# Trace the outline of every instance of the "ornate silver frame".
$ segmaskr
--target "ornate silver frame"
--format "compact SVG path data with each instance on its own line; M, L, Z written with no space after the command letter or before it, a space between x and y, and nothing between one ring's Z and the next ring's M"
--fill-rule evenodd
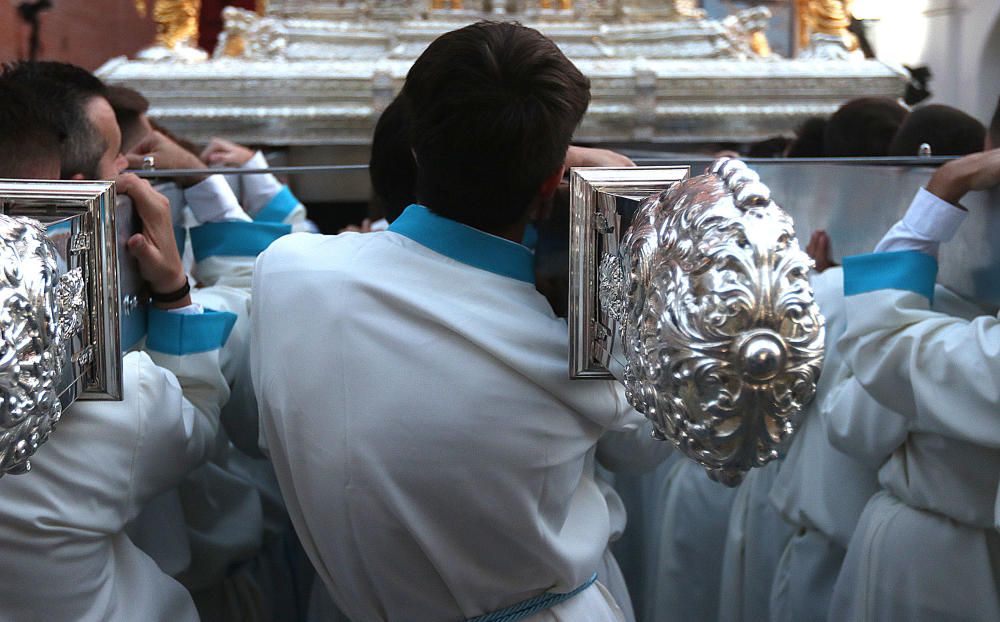
M574 379L620 379L624 361L614 353L620 344L613 320L600 308L598 286L599 259L609 252L617 252L619 239L640 201L687 178L691 172L689 166L656 166L652 167L614 167L572 168L570 182L570 296L568 317L570 332L570 377Z
M123 371L120 317L122 306L119 272L118 240L116 234L116 196L114 182L102 181L35 181L0 179L0 213L31 218L42 224L68 271L78 267L83 270L86 293L86 310L82 329L69 345L68 364L64 365L59 397L64 406L78 399L103 400L121 400Z

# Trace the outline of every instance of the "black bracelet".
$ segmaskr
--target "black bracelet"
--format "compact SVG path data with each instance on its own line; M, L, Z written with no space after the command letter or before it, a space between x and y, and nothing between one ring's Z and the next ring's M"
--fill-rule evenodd
M186 278L185 282L181 288L172 292L164 293L150 292L150 299L156 303L172 303L180 300L187 296L190 292L190 284Z

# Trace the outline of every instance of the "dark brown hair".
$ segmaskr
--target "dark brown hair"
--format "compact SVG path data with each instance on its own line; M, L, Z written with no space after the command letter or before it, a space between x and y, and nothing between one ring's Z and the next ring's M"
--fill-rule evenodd
M90 121L86 113L86 106L92 97L106 97L106 87L97 77L82 68L66 63L50 61L21 61L5 68L4 76L32 93L43 108L46 115L58 125L61 136L61 165L63 178L69 178L78 173L89 179L96 179L100 160L107 146L99 131Z
M889 148L889 156L917 156L921 145L925 143L931 146L931 154L937 156L962 156L983 150L986 130L982 123L959 109L944 105L927 105L912 111L900 127Z
M122 152L126 152L142 139L143 127L141 121L141 116L148 111L149 103L147 99L137 91L127 87L116 85L109 85L107 89L107 98L114 111L122 135Z
M43 105L31 91L8 79L0 77L0 178L36 178L46 162L55 163L57 169L60 162L60 134L56 120L46 117Z
M555 45L537 31L509 22L481 22L444 34L433 42L410 68L402 93L409 112L411 142L417 161L416 197L435 213L486 231L494 231L519 221L525 216L544 179L558 171L574 131L589 104L589 81Z
M824 154L829 157L875 157L888 155L889 145L907 114L906 108L893 99L869 97L852 100L840 107L830 118L825 129L824 138Z

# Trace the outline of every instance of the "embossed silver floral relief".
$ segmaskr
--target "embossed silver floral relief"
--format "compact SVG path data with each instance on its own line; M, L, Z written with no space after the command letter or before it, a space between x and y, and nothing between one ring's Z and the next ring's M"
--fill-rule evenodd
M86 305L82 271L77 268L59 277L56 251L42 227L31 219L0 215L0 350L0 474L25 472L30 469L29 459L49 435L59 421L62 411L57 384L62 370L66 344L81 328Z
M616 296L611 258L602 263L601 300L622 306L620 326L627 365L624 380L629 403L653 422L657 436L671 440L680 450L703 465L711 477L729 486L737 485L750 468L761 466L778 456L778 447L795 431L797 414L813 398L822 363L824 322L816 306L808 279L811 260L798 246L791 218L770 199L770 191L743 162L722 158L706 174L686 180L642 203L620 245L621 278Z

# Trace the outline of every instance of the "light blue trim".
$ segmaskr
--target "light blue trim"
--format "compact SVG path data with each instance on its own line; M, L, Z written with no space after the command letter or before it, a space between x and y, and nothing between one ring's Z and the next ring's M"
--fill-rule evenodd
M286 185L276 194L270 200L258 213L253 216L254 221L259 222L270 222L283 223L293 210L300 205L300 201L296 198L287 185Z
M237 319L234 313L205 310L200 314L188 314L172 313L154 307L150 309L148 319L148 335L146 345L148 349L165 354L179 356L215 350L221 348L226 342Z
M919 294L932 301L938 268L938 262L934 257L918 251L898 251L845 257L843 263L845 297L886 289L904 290Z
M411 205L389 226L388 230L409 238L433 251L465 264L503 276L534 284L534 255L527 247L487 233L433 213L424 206Z
M226 222L208 223L189 229L193 251L196 261L201 261L206 258L214 256L256 256L268 247L275 240L291 232L291 226L277 223L236 221L224 221Z
M535 597L530 598L500 610L467 619L467 622L514 622L524 619L537 613L551 608L575 596L593 584L597 578L597 573L593 573L590 579L570 592L562 593L551 593L547 592Z

